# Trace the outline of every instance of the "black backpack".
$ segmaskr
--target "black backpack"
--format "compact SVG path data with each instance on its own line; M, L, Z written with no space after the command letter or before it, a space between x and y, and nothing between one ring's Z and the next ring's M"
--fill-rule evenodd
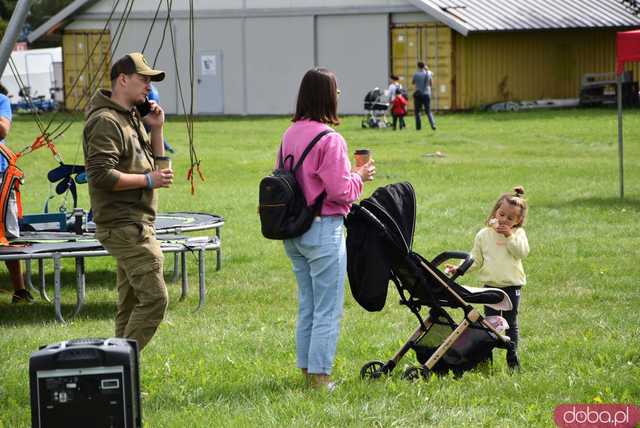
M261 224L261 229L263 236L269 239L281 240L295 238L305 233L310 228L315 216L319 214L325 195L325 191L320 195L312 206L307 205L304 195L297 182L295 174L310 151L320 139L333 130L325 130L320 133L308 144L297 163L293 166L294 159L291 154L283 159L282 144L280 148L278 168L270 175L261 180L259 190L259 212ZM286 169L285 165L288 160L290 164L291 169Z

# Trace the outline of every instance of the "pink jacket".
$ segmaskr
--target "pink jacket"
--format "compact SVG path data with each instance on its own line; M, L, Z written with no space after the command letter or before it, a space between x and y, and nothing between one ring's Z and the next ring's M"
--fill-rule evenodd
M312 204L322 192L327 191L321 210L321 216L337 215L346 216L350 210L351 204L359 198L363 189L363 183L360 175L351 172L351 167L346 142L340 134L333 132L322 137L307 156L301 167L296 174L296 178L304 194L308 204ZM293 154L295 164L306 147L316 135L326 129L331 129L326 124L309 120L301 120L292 124L285 132L282 139L283 155ZM285 167L289 168L289 161Z

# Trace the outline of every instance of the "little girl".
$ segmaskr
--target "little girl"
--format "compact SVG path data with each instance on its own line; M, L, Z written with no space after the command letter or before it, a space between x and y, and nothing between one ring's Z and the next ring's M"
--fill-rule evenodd
M401 90L397 92L396 91L396 95L392 102L392 106L391 110L393 119L393 130L396 130L397 126L398 118L399 120L400 131L405 127L405 123L404 118L407 113L407 106L408 102L403 91Z
M500 312L485 306L485 316L502 315L508 322L509 328L506 332L515 346L512 350L508 350L506 358L508 366L512 369L519 369L519 359L517 350L519 331L517 318L520 299L521 289L526 283L526 276L523 269L522 260L529 254L529 246L526 234L523 228L527 215L528 207L522 187L515 187L513 194L505 193L499 198L486 221L486 226L477 233L471 253L474 258L474 262L468 272L478 270L479 278L486 286L499 288L506 292L512 303L513 307L511 311Z

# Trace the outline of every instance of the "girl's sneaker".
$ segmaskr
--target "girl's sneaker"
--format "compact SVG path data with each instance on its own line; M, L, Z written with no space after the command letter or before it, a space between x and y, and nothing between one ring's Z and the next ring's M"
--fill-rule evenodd
M507 353L507 357L506 357L508 368L513 372L518 372L520 369L520 363L518 355L516 352L512 352L514 353Z

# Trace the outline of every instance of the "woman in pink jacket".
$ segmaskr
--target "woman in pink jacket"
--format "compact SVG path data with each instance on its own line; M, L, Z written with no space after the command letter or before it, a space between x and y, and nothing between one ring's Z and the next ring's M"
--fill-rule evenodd
M312 386L333 389L336 385L329 379L334 362L344 301L344 283L346 272L346 254L343 226L344 217L348 214L352 203L361 196L364 181L372 180L375 173L373 160L358 168L351 169L346 142L338 132L331 132L320 139L296 173L296 178L305 196L307 202L310 206L324 191L325 195L319 214L308 231L299 237L283 241L285 250L291 261L298 285L298 296L299 302L296 337L297 366ZM327 69L317 68L307 72L301 81L293 123L285 132L282 141L283 158L291 154L296 161L310 142L320 133L339 123L337 113L338 91L335 75Z

